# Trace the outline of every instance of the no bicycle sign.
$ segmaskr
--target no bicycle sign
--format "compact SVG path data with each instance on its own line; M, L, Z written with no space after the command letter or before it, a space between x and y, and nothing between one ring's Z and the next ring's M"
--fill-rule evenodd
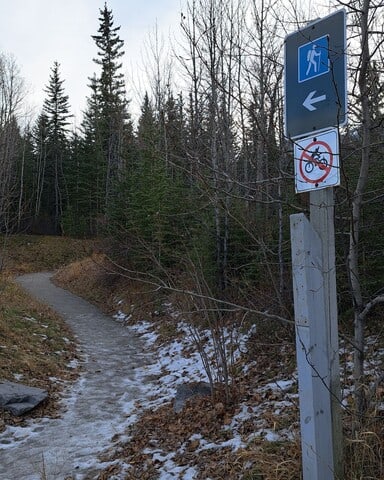
M295 141L294 152L295 182L295 189L297 194L298 193L340 185L339 149L337 129L333 129L326 132Z

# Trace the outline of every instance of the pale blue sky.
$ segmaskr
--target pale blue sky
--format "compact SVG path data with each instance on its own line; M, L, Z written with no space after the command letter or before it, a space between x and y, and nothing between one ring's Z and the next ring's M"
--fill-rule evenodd
M89 94L88 79L98 68L91 60L96 56L97 48L90 35L96 34L99 26L99 9L104 7L104 0L0 0L0 15L2 27L0 33L0 52L13 54L27 84L29 93L28 101L38 114L45 95L43 91L49 80L50 70L54 61L58 61L61 66L60 70L66 91L78 123L85 105L85 97ZM132 100L132 108L137 100L137 83L142 76L144 43L148 43L149 36L157 24L159 33L167 40L179 30L180 10L184 0L107 0L107 6L113 11L115 26L121 26L120 37L125 41L124 73L128 80L128 92Z

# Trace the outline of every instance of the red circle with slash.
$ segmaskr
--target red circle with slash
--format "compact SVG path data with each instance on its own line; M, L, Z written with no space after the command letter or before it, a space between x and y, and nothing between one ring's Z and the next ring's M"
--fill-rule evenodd
M304 150L300 157L299 167L300 173L304 181L309 183L313 183L315 184L324 181L331 171L333 163L333 154L330 146L326 143L322 141L314 140ZM314 173L314 176L308 177L309 173ZM321 152L317 155L313 155L321 149ZM320 155L320 159L315 158ZM307 165L309 168L305 169Z

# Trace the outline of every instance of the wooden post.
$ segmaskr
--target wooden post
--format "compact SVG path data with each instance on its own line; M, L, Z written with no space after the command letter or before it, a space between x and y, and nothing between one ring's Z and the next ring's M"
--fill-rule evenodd
M325 299L326 294L324 284L321 240L304 214L297 214L290 217L291 227L292 262L296 336L296 349L298 370L303 477L304 480L333 480L334 476L330 382L327 341L328 328L326 324Z
M342 431L341 408L340 373L339 360L338 321L336 283L335 241L334 222L334 192L333 187L310 192L310 221L312 226L319 236L322 244L322 254L323 274L325 295L324 299L325 303L325 311L327 331L327 342L330 382L330 386L332 414L332 431L334 454L334 460L335 478L339 480L343 479L343 436Z

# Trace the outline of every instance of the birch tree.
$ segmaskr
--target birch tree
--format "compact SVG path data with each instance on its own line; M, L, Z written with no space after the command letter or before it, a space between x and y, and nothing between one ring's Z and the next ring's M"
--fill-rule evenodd
M360 131L361 145L360 165L358 178L352 192L350 192L351 220L349 236L349 247L347 260L348 274L353 304L354 316L354 373L356 393L356 405L357 413L362 416L367 406L366 402L367 398L365 388L364 373L365 328L368 317L376 305L384 303L384 295L364 295L361 271L361 258L363 219L363 213L368 207L371 195L367 188L370 172L370 166L373 162L373 148L372 144L374 96L377 96L377 78L372 77L376 60L382 61L383 46L384 42L382 34L383 6L370 0L360 0L351 3L349 7L351 11L353 20L353 32L355 32L358 43L358 56L353 56L356 82L353 86L352 94L354 99L354 112L357 121L356 128Z
M18 197L17 189L18 181L16 177L17 173L17 163L21 145L21 139L18 121L21 115L21 111L22 103L26 93L24 83L14 57L8 55L0 54L0 231L10 231L13 225L12 220L12 213L14 206L14 202Z
M234 21L236 10L236 2L219 2L215 0L201 0L191 2L182 20L182 27L189 45L190 59L184 63L191 75L190 103L191 147L190 158L196 162L190 166L196 177L203 180L207 188L205 192L210 200L213 217L216 267L217 275L216 279L218 290L224 290L228 285L228 274L227 269L228 259L229 223L228 211L230 198L227 194L232 188L230 171L234 169L235 152L234 147L233 124L234 106L233 102L234 76L234 66L235 43L238 25Z

